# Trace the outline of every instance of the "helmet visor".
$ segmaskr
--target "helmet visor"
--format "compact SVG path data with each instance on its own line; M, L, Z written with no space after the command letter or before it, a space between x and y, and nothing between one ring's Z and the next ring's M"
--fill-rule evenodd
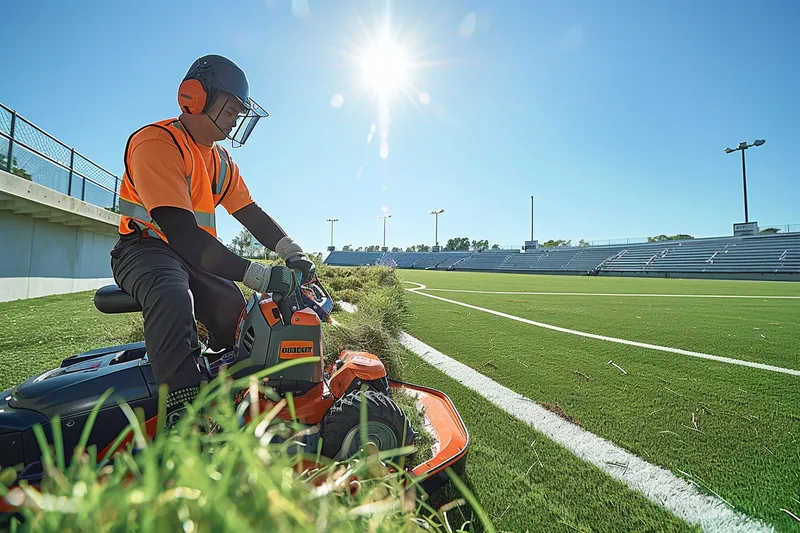
M236 124L229 134L225 136L231 140L234 147L240 147L244 144L260 119L269 117L269 113L256 102L252 99L248 98L247 106L245 110L239 114Z
M233 147L240 147L244 144L260 119L269 117L269 113L249 96L245 96L248 92L230 87L218 76L212 72L211 74L212 98L220 98L227 97L225 102L220 106L216 116L209 116L212 120L228 139L232 141ZM232 100L236 102L237 114L236 121L230 129L226 128L223 122L227 122L223 114Z

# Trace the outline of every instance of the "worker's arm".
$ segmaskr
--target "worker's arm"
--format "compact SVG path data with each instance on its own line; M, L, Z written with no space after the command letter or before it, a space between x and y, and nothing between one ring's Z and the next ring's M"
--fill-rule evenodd
M282 229L272 217L265 212L254 202L232 213L233 215L258 241L269 249L274 251L279 241L286 236L286 232Z
M275 220L260 208L253 200L236 164L231 161L231 181L221 201L224 208L249 230L258 241L269 249L274 251L284 260L287 267L301 271L303 281L308 281L316 276L314 263L303 251L300 246L291 239Z
M197 225L193 212L169 206L153 208L150 214L168 238L170 246L194 264L206 271L226 279L243 282L244 285L258 292L277 292L285 296L295 292L295 280L286 267L270 266L246 260L231 252L219 241Z
M237 281L242 281L245 273L250 265L249 261L232 252L228 248L206 231L198 226L193 213L184 209L173 207L163 206L152 209L151 216L162 230L173 248L201 269L226 279Z
M246 228L259 242L270 250L275 251L279 241L288 234L279 226L275 220L258 206L252 198L248 188L242 177L237 164L229 158L230 182L223 194L220 204Z

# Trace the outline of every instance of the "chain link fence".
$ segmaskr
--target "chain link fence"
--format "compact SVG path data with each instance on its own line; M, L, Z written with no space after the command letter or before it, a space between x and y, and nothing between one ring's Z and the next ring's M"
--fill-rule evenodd
M118 177L106 170L17 114L14 110L0 103L0 169L67 195L106 209L117 211L118 207L119 188L121 181Z

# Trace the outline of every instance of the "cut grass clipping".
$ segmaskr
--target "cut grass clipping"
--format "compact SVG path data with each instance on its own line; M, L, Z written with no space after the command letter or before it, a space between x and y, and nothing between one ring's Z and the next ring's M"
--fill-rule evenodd
M0 495L23 508L6 525L13 531L59 531L100 529L104 531L181 531L261 530L266 523L274 531L495 531L490 522L448 524L448 505L434 510L427 495L407 472L390 470L388 459L398 451L379 452L369 446L345 462L332 462L313 450L305 450L292 439L301 426L273 418L288 401L284 398L272 412L257 413L245 427L238 425L242 412L234 412L231 390L253 387L270 396L271 388L259 385L258 375L234 381L224 376L207 385L174 430L168 433L160 429L154 440L143 434L143 413L122 403L119 407L130 423L117 441L132 433L133 444L110 459L98 462L95 447L84 448L95 416L90 417L78 448L73 451L60 448L60 421L51 424L56 446L45 446L43 428L37 427L35 432L44 453L45 480L38 490L25 484L8 490L16 475L11 468L0 473ZM325 325L323 339L328 357L341 347L374 352L384 360L391 379L402 377L401 349L391 334L400 329L404 307L402 289L391 271L367 267L341 276L362 282L356 299L362 309L338 326ZM423 430L421 416L412 395L395 392L393 396L409 419L416 434L428 439L413 442L420 450L430 450L430 436ZM456 497L467 501L480 517L486 517L478 503L454 473L447 472L458 491ZM141 322L135 320L120 327L121 342L142 340ZM209 435L198 428L210 416L222 430ZM427 459L420 451L405 458L415 464ZM303 458L322 466L304 469ZM106 402L107 395L95 407L94 414ZM279 365L303 364L301 359ZM338 273L331 269L330 278L336 279ZM399 451L409 454L412 446ZM275 367L259 374L275 372Z

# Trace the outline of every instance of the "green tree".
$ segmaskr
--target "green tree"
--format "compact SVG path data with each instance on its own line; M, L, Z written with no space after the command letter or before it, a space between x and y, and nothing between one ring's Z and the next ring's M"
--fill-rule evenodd
M648 237L648 242L661 242L675 240L681 240L694 239L693 235L683 234L679 234L671 236L666 235L662 234L657 236L652 237Z
M448 240L446 245L444 249L446 251L468 251L470 248L470 240L464 236L460 238L452 238Z
M343 246L342 251L352 251L352 245L348 245L350 244Z
M547 248L556 247L566 247L571 246L571 240L566 240L560 239L558 240L550 240L543 243L541 247L549 247Z
M492 245L491 249L500 249L500 246L496 243Z
M232 240L227 246L232 252L243 257L249 258L263 255L263 250L259 252L258 248L261 248L247 228L242 228L241 230Z
M391 250L391 252L401 252L403 251L402 248L398 247L392 247Z
M473 251L482 251L489 248L489 244L488 240L483 239L485 240L472 240L471 243L471 247Z
M590 246L589 242L583 239L580 239L578 246L583 248L584 247L588 247Z
M416 245L416 251L421 252L430 252L432 248L428 245L424 244L419 244L421 245Z
M11 168L9 169L11 173L17 176L32 182L32 175L23 168L18 167L18 162L16 157L12 157L12 161ZM7 166L8 159L5 154L0 154L0 170L4 170L8 169L8 164Z
M772 227L768 227L770 228L766 228L759 231L760 234L775 234L780 232L780 229Z

